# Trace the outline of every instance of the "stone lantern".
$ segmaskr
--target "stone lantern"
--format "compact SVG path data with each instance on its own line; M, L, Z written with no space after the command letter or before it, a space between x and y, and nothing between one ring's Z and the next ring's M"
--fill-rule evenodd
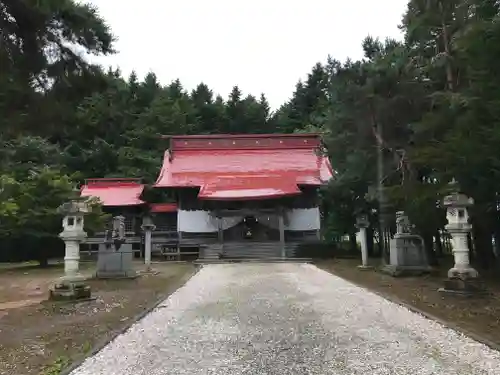
M357 267L363 269L367 269L372 268L368 264L368 258L367 237L366 230L369 226L369 220L367 214L362 214L357 216L356 221L356 227L359 229L361 246L362 264Z
M64 274L50 291L50 299L81 299L90 297L90 288L84 284L85 278L79 273L80 245L86 238L87 234L84 230L84 215L89 212L89 208L88 203L80 199L75 199L60 206L58 210L63 216L62 224L63 230L58 236L65 242Z
M468 208L474 204L473 199L460 192L458 185L454 179L450 184L452 192L444 198L443 204L446 208L446 216L448 223L444 228L449 232L451 236L454 260L454 266L448 272L448 278L445 282L445 287L439 291L463 294L468 294L484 290L479 282L478 277L478 272L470 265L468 239L468 235L471 231L472 227L469 220Z
M152 217L148 215L143 217L143 222L140 228L144 231L145 237L145 262L146 270L149 271L151 270L151 259L152 237L152 233L156 228L153 221Z

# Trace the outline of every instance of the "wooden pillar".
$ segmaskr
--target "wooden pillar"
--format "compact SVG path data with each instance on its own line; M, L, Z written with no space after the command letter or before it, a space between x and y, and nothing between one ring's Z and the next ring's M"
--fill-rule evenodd
M218 241L221 247L221 250L223 250L223 231L222 222L222 218L221 216L217 216L218 232Z
M182 240L182 231L180 230L181 228L179 220L179 211L183 210L182 209L182 201L181 201L179 193L177 191L176 195L176 199L178 203L177 220L176 226L177 238L177 247L179 252L180 252Z
M284 229L284 221L283 212L281 211L278 215L279 226L280 238L281 258L285 258L286 256Z

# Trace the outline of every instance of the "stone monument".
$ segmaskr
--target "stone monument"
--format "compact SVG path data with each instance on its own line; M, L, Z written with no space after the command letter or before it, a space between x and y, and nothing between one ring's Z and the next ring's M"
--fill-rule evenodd
M445 197L443 203L446 208L446 216L448 223L445 228L450 234L452 238L452 248L454 259L454 266L448 272L448 278L444 283L444 288L439 289L440 292L464 295L484 294L485 290L483 285L479 278L478 272L470 265L468 239L468 235L471 231L472 227L469 221L468 208L474 204L473 199L460 192L458 185L454 179L450 184L452 191L449 195Z
M359 230L360 238L361 252L362 260L362 264L357 267L360 269L369 269L373 268L368 265L368 255L367 238L366 229L368 228L369 224L368 216L363 214L364 215L359 215L356 219L356 226Z
M152 233L156 228L151 217L149 216L144 216L143 221L141 228L144 232L145 238L145 261L146 271L149 272L151 271L151 255L152 237Z
M86 239L87 234L84 230L84 215L89 212L89 208L86 202L80 199L76 199L69 202L65 203L59 207L59 212L64 215L62 223L63 231L58 235L65 242L64 275L51 287L49 298L52 300L74 300L89 299L91 296L91 291L89 286L85 284L85 278L79 273L80 243Z
M112 218L112 229L106 231L105 236L104 243L99 245L98 258L96 277L99 278L132 278L136 277L136 273L133 268L133 250L131 244L126 244L125 227L125 218L122 216L117 216Z
M425 245L422 237L412 233L412 226L406 214L401 210L396 213L396 233L390 241L390 264L384 267L383 271L393 276L418 275L430 272L431 268L428 263L427 257L425 251Z

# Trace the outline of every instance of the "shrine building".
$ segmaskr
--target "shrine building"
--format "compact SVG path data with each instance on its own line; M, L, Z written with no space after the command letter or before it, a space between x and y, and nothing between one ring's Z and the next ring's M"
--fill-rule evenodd
M145 185L138 179L88 179L81 189L81 196L94 196L100 199L106 212L125 216L127 239L140 254L144 242L140 225L146 217L153 221L155 228L152 237L153 253L162 254L170 260L188 260L200 258L255 258L292 257L297 244L319 239L320 233L319 188L333 178L333 172L318 134L246 134L242 135L200 135L168 137L170 144L164 154L163 163L156 182L150 187L162 197L169 197L163 201L146 201L144 197ZM86 242L92 248L103 241L103 233L97 233Z

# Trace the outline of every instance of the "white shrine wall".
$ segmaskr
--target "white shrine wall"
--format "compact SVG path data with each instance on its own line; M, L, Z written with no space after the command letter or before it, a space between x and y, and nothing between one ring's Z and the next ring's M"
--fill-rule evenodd
M178 222L178 232L195 233L210 233L218 231L218 221L216 217L210 215L210 211L196 210L188 211L179 209L177 218ZM234 226L244 219L242 217L226 217L222 219L222 229L225 230Z
M285 213L286 220L285 221L285 230L294 231L301 231L320 230L320 212L318 206L313 208L299 209L295 209L287 210Z
M191 211L183 210L179 210L177 217L178 231L189 233L212 233L218 231L218 221L216 217L210 215L210 211L196 210ZM308 231L320 229L320 212L318 207L303 209L291 209L285 211L284 229L288 231ZM263 214L256 217L261 223L275 229L278 229L278 221L276 216ZM225 230L234 226L243 220L243 216L227 217L222 218L222 229Z

